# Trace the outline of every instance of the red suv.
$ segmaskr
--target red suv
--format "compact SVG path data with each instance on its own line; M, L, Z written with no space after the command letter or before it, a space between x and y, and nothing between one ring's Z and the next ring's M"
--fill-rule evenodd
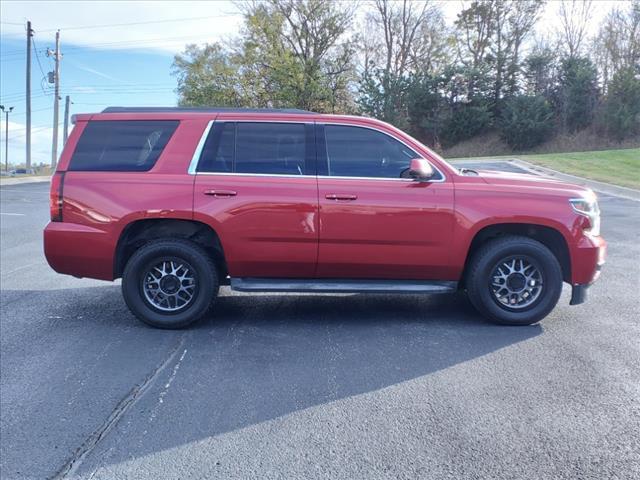
M445 293L465 289L473 305L486 317L498 323L524 325L539 321L556 306L564 281L572 286L571 305L584 302L588 285L596 279L605 256L605 243L600 234L599 208L593 191L578 186L528 175L456 169L418 141L386 123L367 118L321 114L295 110L109 108L100 113L78 115L51 183L51 220L44 232L44 250L50 266L59 273L106 280L122 279L122 291L128 307L141 320L158 328L181 328L204 316L213 304L221 283L236 290L278 292Z

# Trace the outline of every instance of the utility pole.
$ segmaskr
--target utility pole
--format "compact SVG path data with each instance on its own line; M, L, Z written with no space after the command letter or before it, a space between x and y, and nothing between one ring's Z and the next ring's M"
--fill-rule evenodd
M8 171L8 120L9 114L13 109L15 107L8 107L6 110L4 105L0 105L0 110L5 113L5 119L6 117L5 126L5 169L7 173Z
M27 20L27 40L26 63L26 165L27 171L31 166L31 38L33 35L33 31L31 27L31 22Z
M52 151L51 170L54 171L56 166L57 160L58 135L59 111L59 87L60 83L59 66L61 57L60 50L60 33L58 29L56 33L55 51L47 50L47 56L53 56L55 61L55 68L53 73L54 89L54 109L53 128Z
M63 134L63 145L65 145L68 137L68 131L69 113L70 101L70 97L68 94L65 99L64 121Z

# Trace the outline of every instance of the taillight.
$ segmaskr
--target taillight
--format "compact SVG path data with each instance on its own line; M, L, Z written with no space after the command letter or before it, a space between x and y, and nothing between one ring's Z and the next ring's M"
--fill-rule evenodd
M52 175L50 193L50 217L52 222L63 222L63 194L64 172L58 172Z

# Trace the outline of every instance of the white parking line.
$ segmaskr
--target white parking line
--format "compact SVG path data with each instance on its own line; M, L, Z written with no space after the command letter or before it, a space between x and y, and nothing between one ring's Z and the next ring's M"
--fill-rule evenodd
M18 213L14 213L0 212L0 215L17 216L25 216L25 214Z

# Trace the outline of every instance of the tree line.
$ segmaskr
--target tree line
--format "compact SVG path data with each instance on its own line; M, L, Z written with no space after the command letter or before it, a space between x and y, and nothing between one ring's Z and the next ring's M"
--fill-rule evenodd
M588 34L588 25L594 20L591 0L566 0L546 5L544 0L480 0L467 3L450 26L446 23L438 3L431 1L403 1L334 2L322 0L255 0L242 2L243 26L238 36L230 41L188 46L174 58L173 72L177 76L179 103L184 106L226 106L263 108L297 108L328 113L353 113L374 116L406 130L434 148L445 148L485 132L494 131L514 150L527 150L551 138L555 133L572 133L589 128L596 134L619 140L640 135L640 0L621 2L600 20L596 35ZM558 8L559 26L552 36L543 37L535 32L544 8Z

